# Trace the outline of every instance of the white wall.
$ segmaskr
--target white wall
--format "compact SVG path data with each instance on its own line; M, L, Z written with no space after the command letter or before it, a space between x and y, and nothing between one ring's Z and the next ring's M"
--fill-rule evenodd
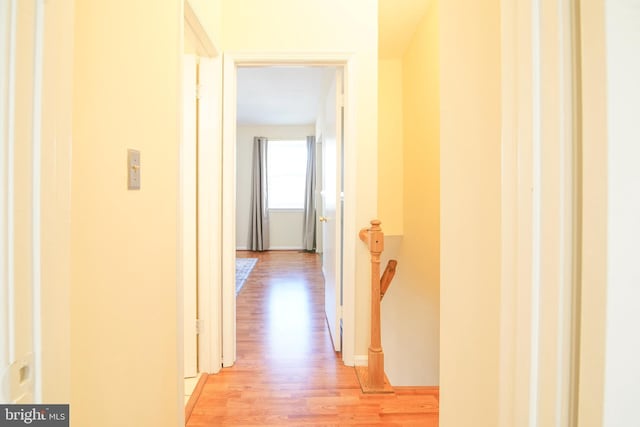
M269 214L270 218L269 231L270 229L270 239L269 250L290 250L292 249L299 250L303 248L302 240L303 214L303 210L271 210Z
M401 177L390 178L383 203L379 202L383 230L391 236L385 238L385 256L397 258L399 263L396 276L382 304L383 326L383 343L386 359L387 373L393 385L423 385L434 386L439 384L440 346L439 340L440 326L439 293L440 289L440 123L438 23L438 2L431 2L399 62L381 61L379 74L380 100L380 112L388 108L401 110L400 123L394 113L385 112L384 116L387 141L380 143L380 172L385 176L393 175L393 170L400 171ZM383 208L382 204L401 204L401 209ZM388 198L393 191L402 193L401 197ZM394 230L402 230L402 237L393 236ZM422 325L418 333L413 325ZM380 178L379 187L384 187Z
M608 235L606 320L605 380L604 387L604 427L640 425L640 413L637 409L638 403L637 387L640 382L640 344L637 328L640 323L640 311L637 306L640 299L640 263L637 258L640 251L640 167L640 120L640 86L637 81L640 71L640 1L610 0L605 3L607 93L608 155Z
M238 125L237 130L236 162L236 235L237 249L248 249L249 225L252 167L252 157L253 137L262 136L275 140L306 139L306 136L315 135L315 125L299 126L275 126L253 125ZM303 210L276 210L270 212L270 244L269 249L302 249Z

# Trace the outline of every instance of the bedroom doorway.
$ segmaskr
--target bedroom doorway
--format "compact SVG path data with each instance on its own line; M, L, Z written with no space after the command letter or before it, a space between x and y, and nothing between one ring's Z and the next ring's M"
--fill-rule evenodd
M328 103L326 95L332 90L333 103L331 118L323 126L317 116L320 108L316 105L316 116L300 136L315 136L320 148L329 132L320 129L325 125L329 125L345 118L345 128L347 135L349 130L348 98L349 76L348 57L319 60L307 58L256 58L249 55L239 55L225 60L224 79L224 110L236 114L225 114L223 126L223 191L222 294L222 342L223 366L232 366L236 358L235 267L236 249L243 246L238 237L240 203L235 190L247 176L235 162L236 156L241 157L239 142L244 130L239 127L237 118L240 113L240 98L242 73L247 72L273 71L278 68L292 70L308 68L330 71L332 75L325 86L324 104ZM331 196L329 192L319 191L316 197L318 237L326 219L335 221L334 233L335 239L334 271L324 273L334 277L335 291L326 293L334 299L326 307L334 307L326 314L333 319L332 335L336 349L341 349L344 361L350 361L353 356L353 322L351 318L354 311L353 292L353 280L349 281L350 285L341 292L340 287L345 276L353 276L354 260L343 260L342 236L349 229L354 229L353 212L348 203L343 208L343 199L349 200L348 193L344 191L354 179L353 172L349 166L355 163L348 142L341 148L342 137L345 133L341 126L340 131L334 131L332 137L341 141L336 145L335 164L331 173L335 179L334 204L337 213L331 217L326 216L319 198ZM261 133L255 129L244 136L251 146L253 138ZM322 241L318 245L326 258L326 242ZM336 74L346 77L342 85L336 83ZM328 170L326 164L317 169ZM336 317L344 313L349 316ZM335 107L340 102L340 109Z
M321 257L324 282L326 316L335 351L341 351L341 307L342 209L343 144L342 119L343 69L335 66L273 66L269 67L238 67L237 72L236 184L236 251L253 251L236 258L236 296L243 286L246 267L264 251L305 251L314 253ZM261 149L267 149L261 159Z

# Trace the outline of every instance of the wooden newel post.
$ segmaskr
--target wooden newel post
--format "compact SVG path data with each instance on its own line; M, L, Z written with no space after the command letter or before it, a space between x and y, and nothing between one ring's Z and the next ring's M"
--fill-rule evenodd
M380 257L384 249L384 235L381 229L379 220L372 220L370 228L361 230L359 234L360 239L367 244L371 255L371 332L370 345L368 351L368 366L355 368L362 387L363 392L378 393L391 392L393 391L386 378L384 371L384 355L381 343L381 328L380 305L381 300Z
M380 221L373 220L369 232L368 244L371 255L371 339L368 353L369 381L370 388L381 388L384 384L384 354L382 350L381 339L380 312L380 256L384 248L384 236L380 226Z

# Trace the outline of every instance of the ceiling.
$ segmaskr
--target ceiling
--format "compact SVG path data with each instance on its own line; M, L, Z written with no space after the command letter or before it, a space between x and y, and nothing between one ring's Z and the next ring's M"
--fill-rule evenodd
M398 58L402 56L406 50L420 22L432 1L430 0L379 0L378 8L379 12L379 57L383 59Z
M237 80L237 124L268 125L305 125L315 123L319 107L326 96L332 78L336 69L332 67L247 67L238 69Z

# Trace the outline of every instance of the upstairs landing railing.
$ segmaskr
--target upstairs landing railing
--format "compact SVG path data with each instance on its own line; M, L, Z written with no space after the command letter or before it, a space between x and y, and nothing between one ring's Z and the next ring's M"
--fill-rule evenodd
M362 229L359 233L360 239L367 245L371 255L371 332L370 345L368 351L368 366L356 366L356 371L361 388L364 393L392 393L393 390L384 372L384 355L381 342L381 329L380 304L394 277L397 264L397 260L390 260L381 278L380 275L380 257L384 249L384 234L381 229L379 220L371 220L371 227Z

